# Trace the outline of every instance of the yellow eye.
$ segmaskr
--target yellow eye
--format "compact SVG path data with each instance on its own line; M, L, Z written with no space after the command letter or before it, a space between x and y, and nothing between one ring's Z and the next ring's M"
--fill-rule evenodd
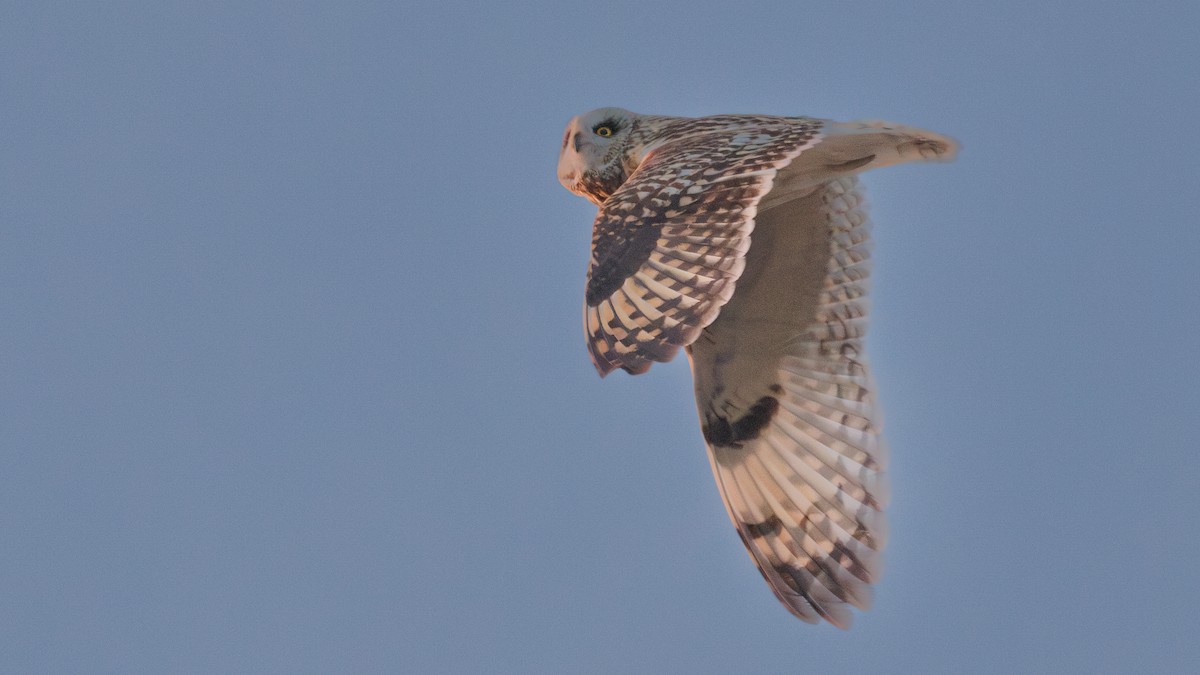
M604 137L611 137L613 134L613 127L606 125L600 125L594 129L594 133L599 136Z

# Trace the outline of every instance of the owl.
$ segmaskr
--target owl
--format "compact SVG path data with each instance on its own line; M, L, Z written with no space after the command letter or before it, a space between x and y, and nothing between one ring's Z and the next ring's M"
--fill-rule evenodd
M958 150L955 141L945 136L888 122L841 122L803 117L728 115L694 118L642 115L616 108L601 108L570 120L562 140L557 176L565 187L597 204L585 293L584 322L588 352L601 377L619 368L637 375L685 350L691 365L702 433L715 479L730 517L755 564L781 603L800 620L850 627L851 607L868 609L885 545L886 457L863 345L868 314L869 226L857 173L909 161L949 161Z

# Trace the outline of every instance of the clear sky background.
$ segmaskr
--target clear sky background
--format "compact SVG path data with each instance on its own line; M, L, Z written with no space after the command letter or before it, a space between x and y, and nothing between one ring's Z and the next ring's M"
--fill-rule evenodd
M1180 2L926 2L524 3L410 2L2 3L0 27L0 672L1047 673L1198 672L1200 357L1200 133L1200 3ZM562 129L571 116L607 104L655 114L765 113L888 119L953 135L965 146L958 163L899 167L866 175L878 240L871 347L892 455L891 541L875 607L848 632L796 622L778 605L748 558L722 507L705 457L685 361L600 381L585 355L580 316L593 206L561 189L554 172Z

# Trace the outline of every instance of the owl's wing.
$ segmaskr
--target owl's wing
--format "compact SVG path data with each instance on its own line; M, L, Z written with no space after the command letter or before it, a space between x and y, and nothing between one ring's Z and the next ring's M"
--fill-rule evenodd
M884 122L826 123L821 140L779 171L774 189L760 201L754 237L735 295L689 348L702 427L715 477L731 518L751 555L778 598L797 617L813 623L822 618L844 629L853 619L849 607L867 608L872 600L870 584L879 578L886 528L882 510L887 501L886 458L863 348L868 310L869 227L855 172L911 161L949 161L959 148L953 140L930 132Z
M821 617L842 628L852 621L848 604L866 610L871 600L870 584L878 578L886 531L882 509L886 500L885 459L863 347L867 311L868 225L855 176L829 179L807 195L761 212L738 292L689 348L702 426L716 480L730 515L753 559L777 596L798 618L815 624Z
M591 261L588 274L584 319L589 351L595 366L602 376L619 367L633 373L645 372L654 361L669 361L681 346L692 343L731 297L742 268L760 199L771 190L776 173L819 138L820 121L801 118L731 117L676 121L672 138L650 153L629 177L602 205L594 224Z
M591 360L602 376L619 367L633 373L645 372L654 361L669 361L681 346L691 344L716 317L734 292L758 213L805 196L827 179L908 161L952 159L957 147L954 141L931 132L879 121L841 123L815 119L754 116L718 116L694 119L677 118L662 135L665 139L602 205L594 224L584 315Z

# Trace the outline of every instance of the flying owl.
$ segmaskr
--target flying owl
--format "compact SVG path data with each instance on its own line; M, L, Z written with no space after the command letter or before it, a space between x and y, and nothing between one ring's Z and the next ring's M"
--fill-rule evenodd
M754 561L779 600L800 620L850 626L851 606L867 610L885 546L886 456L863 346L868 312L869 226L857 173L909 161L949 161L958 145L946 136L886 122L839 122L803 117L728 115L694 118L641 115L617 108L601 108L570 120L563 138L557 175L565 187L597 204L585 297L584 324L590 356L601 377L618 368L637 375L685 350L691 364L702 431L714 475L729 515Z

